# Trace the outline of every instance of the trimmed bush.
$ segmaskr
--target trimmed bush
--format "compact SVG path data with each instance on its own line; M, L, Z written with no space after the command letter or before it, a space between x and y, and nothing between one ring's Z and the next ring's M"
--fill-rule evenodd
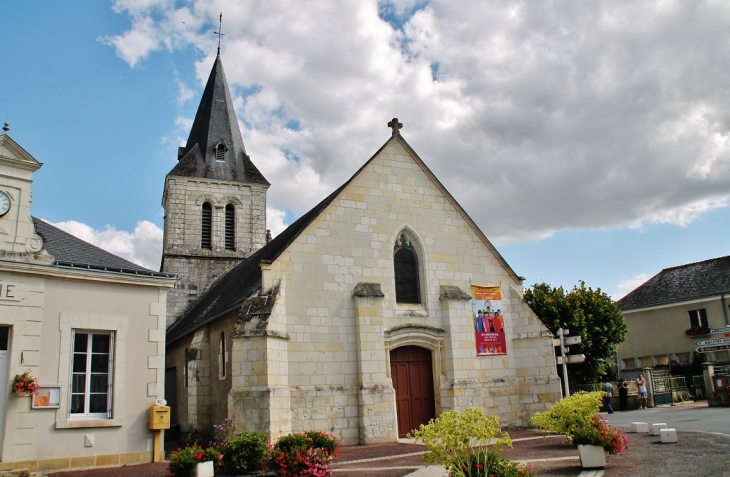
M242 473L255 471L261 469L267 452L267 438L262 434L257 432L251 433L242 432L224 441L218 448L222 455L222 463L226 470L232 472L240 472Z

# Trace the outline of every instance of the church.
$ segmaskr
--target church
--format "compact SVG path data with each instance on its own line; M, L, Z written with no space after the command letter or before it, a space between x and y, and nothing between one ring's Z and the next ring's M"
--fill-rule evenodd
M165 215L162 272L177 274L176 286L168 295L165 395L173 411L172 421L182 432L207 431L226 418L234 418L242 430L263 432L271 439L296 431L321 430L335 434L346 445L392 442L445 411L478 407L499 417L502 425L528 426L531 414L547 409L561 397L551 334L523 300L523 281L405 140L397 118L389 122L390 136L348 180L273 239L265 225L267 181L245 151L219 53L210 74L186 146L179 149L178 162L166 177L163 196Z

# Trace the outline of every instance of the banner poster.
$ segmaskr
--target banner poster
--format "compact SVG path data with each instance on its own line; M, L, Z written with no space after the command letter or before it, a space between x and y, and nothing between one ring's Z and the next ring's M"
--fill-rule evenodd
M477 356L507 355L506 340L504 329L504 321L501 310L501 291L499 286L494 286L488 287L472 285L474 328L475 332L476 352Z

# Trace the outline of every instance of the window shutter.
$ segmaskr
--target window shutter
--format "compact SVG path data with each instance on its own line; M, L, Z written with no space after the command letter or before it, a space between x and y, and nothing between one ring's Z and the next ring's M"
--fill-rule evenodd
M210 250L211 246L212 214L212 208L210 203L206 202L202 205L201 241L201 248Z
M228 250L235 250L235 209L232 204L228 204L225 209L225 248Z
M114 360L114 356L116 351L114 346L115 342L115 331L111 331L110 336L109 363L108 383L107 400L107 418L111 419L113 414L112 412L113 398Z

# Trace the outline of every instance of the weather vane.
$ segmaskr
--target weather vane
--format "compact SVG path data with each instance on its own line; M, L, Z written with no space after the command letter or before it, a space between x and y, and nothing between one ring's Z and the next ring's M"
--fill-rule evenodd
M219 55L220 53L221 37L226 35L222 33L222 13L220 13L219 20L219 29L218 31L213 33L219 36L218 43L218 49L217 51Z

